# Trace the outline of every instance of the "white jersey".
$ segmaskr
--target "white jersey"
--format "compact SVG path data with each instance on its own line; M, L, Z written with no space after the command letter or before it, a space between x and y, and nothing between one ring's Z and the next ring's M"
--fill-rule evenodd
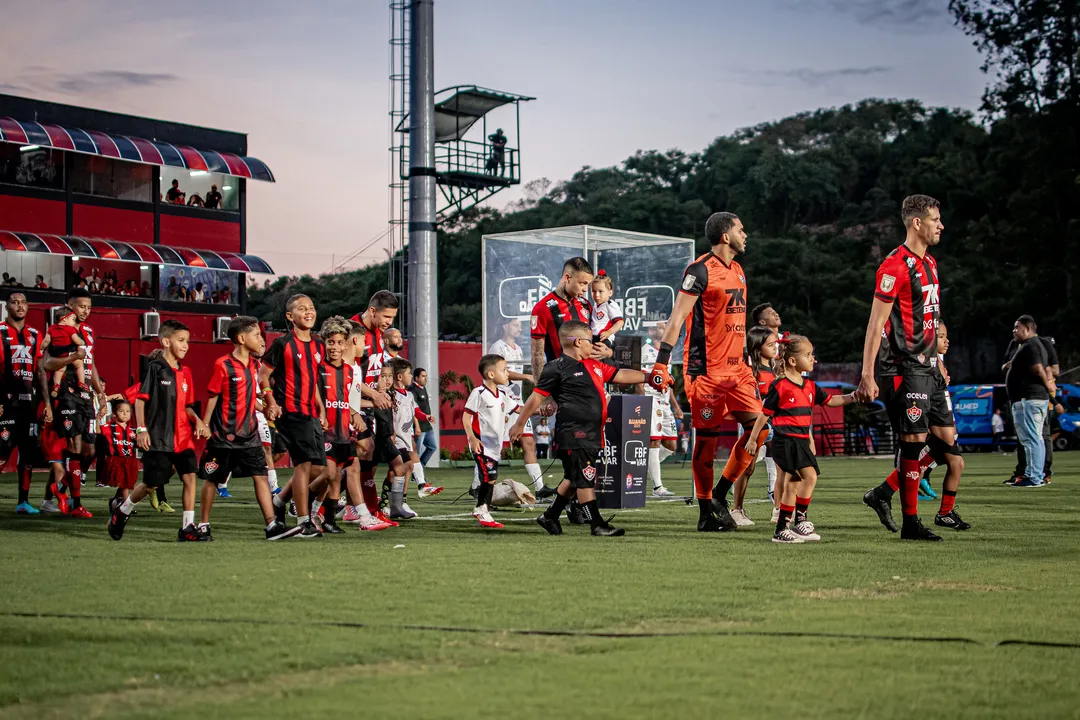
M506 393L498 389L494 393L483 384L475 387L466 402L465 409L473 414L472 429L474 434L482 443L485 455L496 460L501 457L503 439L507 426L509 415L519 410L517 401Z
M657 360L658 354L658 350L649 342L642 344L641 355L641 369L648 377ZM663 393L659 392L649 384L645 382L645 394L657 398L666 403L670 397L670 388ZM669 363L668 368L669 376L672 371L672 367Z
M599 305L593 303L590 323L592 332L595 336L608 330L619 320L623 319L623 314L620 300L611 299Z
M361 407L362 394L361 389L365 381L363 370L359 362L354 362L352 366L353 368L353 382L349 389L349 403L352 411L360 413L365 409Z
M394 433L395 447L410 451L414 449L413 439L414 435L414 421L416 416L417 408L413 394L407 390L395 390L396 405L393 411Z
M490 345L488 353L499 355L505 359L509 370L516 373L524 374L523 349L515 344L507 343L504 339L499 339ZM521 383L517 381L512 381L506 385L499 386L499 390L510 395L516 401L520 403L521 399L522 387Z

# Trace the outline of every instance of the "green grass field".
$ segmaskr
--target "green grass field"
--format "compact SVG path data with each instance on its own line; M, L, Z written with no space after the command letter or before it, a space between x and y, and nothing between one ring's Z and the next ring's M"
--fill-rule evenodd
M213 544L176 544L179 515L161 516L144 503L120 543L105 534L107 489L85 488L93 521L14 517L15 478L0 478L0 547L4 588L0 596L0 717L187 717L268 718L332 712L341 717L775 717L804 711L812 717L1080 718L1080 537L1080 452L1057 456L1053 486L1025 491L1001 486L1013 457L970 455L957 509L975 528L932 545L903 543L880 526L859 496L888 469L881 460L826 460L811 514L824 538L818 545L774 546L763 496L763 467L752 482L748 512L760 524L733 534L698 535L695 509L680 502L650 502L644 511L620 513L616 521L629 533L622 539L593 538L580 526L551 538L531 521L535 513L499 513L506 530L480 531L468 516L465 470L431 473L448 491L430 501L409 500L426 519L380 533L356 532L319 541L266 543L249 482L233 482L234 499L215 505ZM667 487L689 491L689 468L665 465ZM1075 644L1071 647L999 643L1010 640ZM39 502L44 475L36 475L32 499ZM179 509L179 484L173 483L169 497ZM937 502L924 504L923 518L931 520Z

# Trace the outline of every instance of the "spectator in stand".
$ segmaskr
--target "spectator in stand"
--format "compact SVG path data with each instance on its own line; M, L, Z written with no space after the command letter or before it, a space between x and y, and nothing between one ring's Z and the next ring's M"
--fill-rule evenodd
M77 287L81 289L86 290L87 288L87 281L84 279L80 277L80 278L77 283Z
M1048 360L1045 344L1038 338L1036 321L1029 315L1022 315L1014 324L1013 334L1017 343L1016 352L1005 361L1007 391L1012 408L1013 420L1017 436L1025 455L1025 472L1012 483L1015 487L1038 487L1045 484L1045 464L1046 456L1043 438L1043 426L1048 420L1049 401L1056 395L1056 386L1053 373L1050 368L1057 356Z
M115 287L118 283L118 279L117 274L115 270L107 270L104 275L105 281L110 281Z
M1001 411L1000 409L995 409L991 420L993 437L992 452L996 452L1000 449L1000 444L1005 432L1005 426Z
M220 209L222 200L222 196L218 191L216 184L213 184L210 191L206 195L204 202L205 209Z
M14 287L18 287L22 286L18 282L16 278L12 276L9 276L6 282L7 287L8 286Z
M220 300L219 293L215 291L211 293L211 304L219 304Z
M184 204L185 200L185 193L179 189L178 180L174 179L171 184L171 187L166 194L166 202L174 204Z
M139 296L139 290L135 280L130 278L124 285L124 295L129 296Z
M180 284L177 291L176 300L180 302L188 302L188 293L186 287Z
M206 296L203 287L203 283L197 281L194 292L190 298L191 301L196 302L206 302Z
M179 285L177 284L177 280L175 276L171 277L163 294L164 300L177 300L179 292Z
M144 298L152 298L153 296L149 281L143 281L141 287L140 295Z
M9 281L11 276L6 272L4 272L2 276L4 286L5 285L7 285Z
M204 207L204 201L197 193L193 193L191 197L188 199L187 204L188 206L199 207Z
M223 304L231 304L232 301L230 289L227 286L220 291L220 302Z
M42 275L37 275L35 278L35 282L34 287L40 289L48 289L48 285L46 284Z

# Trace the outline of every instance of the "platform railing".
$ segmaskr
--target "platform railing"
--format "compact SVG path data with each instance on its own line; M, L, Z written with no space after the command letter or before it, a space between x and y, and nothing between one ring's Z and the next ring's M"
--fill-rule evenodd
M519 182L518 152L516 148L504 147L500 156L491 143L460 140L455 142L437 144L435 151L436 169L438 173L465 173L475 175L486 175L513 183Z

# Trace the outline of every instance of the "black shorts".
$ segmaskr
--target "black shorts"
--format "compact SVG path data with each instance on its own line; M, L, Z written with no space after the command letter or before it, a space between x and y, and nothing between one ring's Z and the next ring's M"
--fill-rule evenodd
M498 474L499 460L491 458L484 454L474 455L475 461L481 482L493 484L498 482Z
M350 465L357 456L355 443L351 442L326 442L325 447L327 460L331 460L337 465L340 470Z
M324 432L317 418L297 413L291 413L285 412L276 422L277 430L284 442L287 451L294 466L306 463L310 463L321 466L325 464L326 458Z
M562 463L564 472L563 477L570 481L571 488L578 489L594 489L599 470L601 448L596 446L591 448L560 449L557 454Z
M374 437L373 431L374 421L366 412L361 412L361 414L365 424L365 428L363 431L356 433L356 440L359 441Z
M218 484L225 483L230 474L234 477L266 477L268 470L261 444L246 448L206 447L199 463L198 477Z
M271 449L272 455L278 455L287 453L287 448L281 435L276 429L275 425L269 425L269 428L271 436Z
M882 376L878 382L880 398L885 405L893 430L899 434L924 434L928 432L930 424L931 397L938 393L933 375L908 375L906 376Z
M792 475L796 475L795 480L799 480L796 474L800 470L807 468L813 468L815 472L819 472L819 467L811 450L809 438L797 438L776 434L772 442L773 458L778 468L784 472Z
M0 420L0 465L6 463L14 450L18 449L19 464L37 467L46 467L39 464L40 447L36 414L29 408L14 403L5 407Z
M159 451L148 451L143 454L143 483L149 487L155 487L168 484L173 474L174 468L177 474L181 476L190 474L195 475L198 470L198 464L194 450L189 449L178 453Z
M929 427L955 427L955 422L951 405L951 400L948 394L947 383L940 375L934 380L935 390L931 396L928 423Z
M408 451L401 451L396 445L392 436L375 437L375 446L372 460L379 465L385 465L389 466L393 462L395 458L399 458L406 463L409 459Z

